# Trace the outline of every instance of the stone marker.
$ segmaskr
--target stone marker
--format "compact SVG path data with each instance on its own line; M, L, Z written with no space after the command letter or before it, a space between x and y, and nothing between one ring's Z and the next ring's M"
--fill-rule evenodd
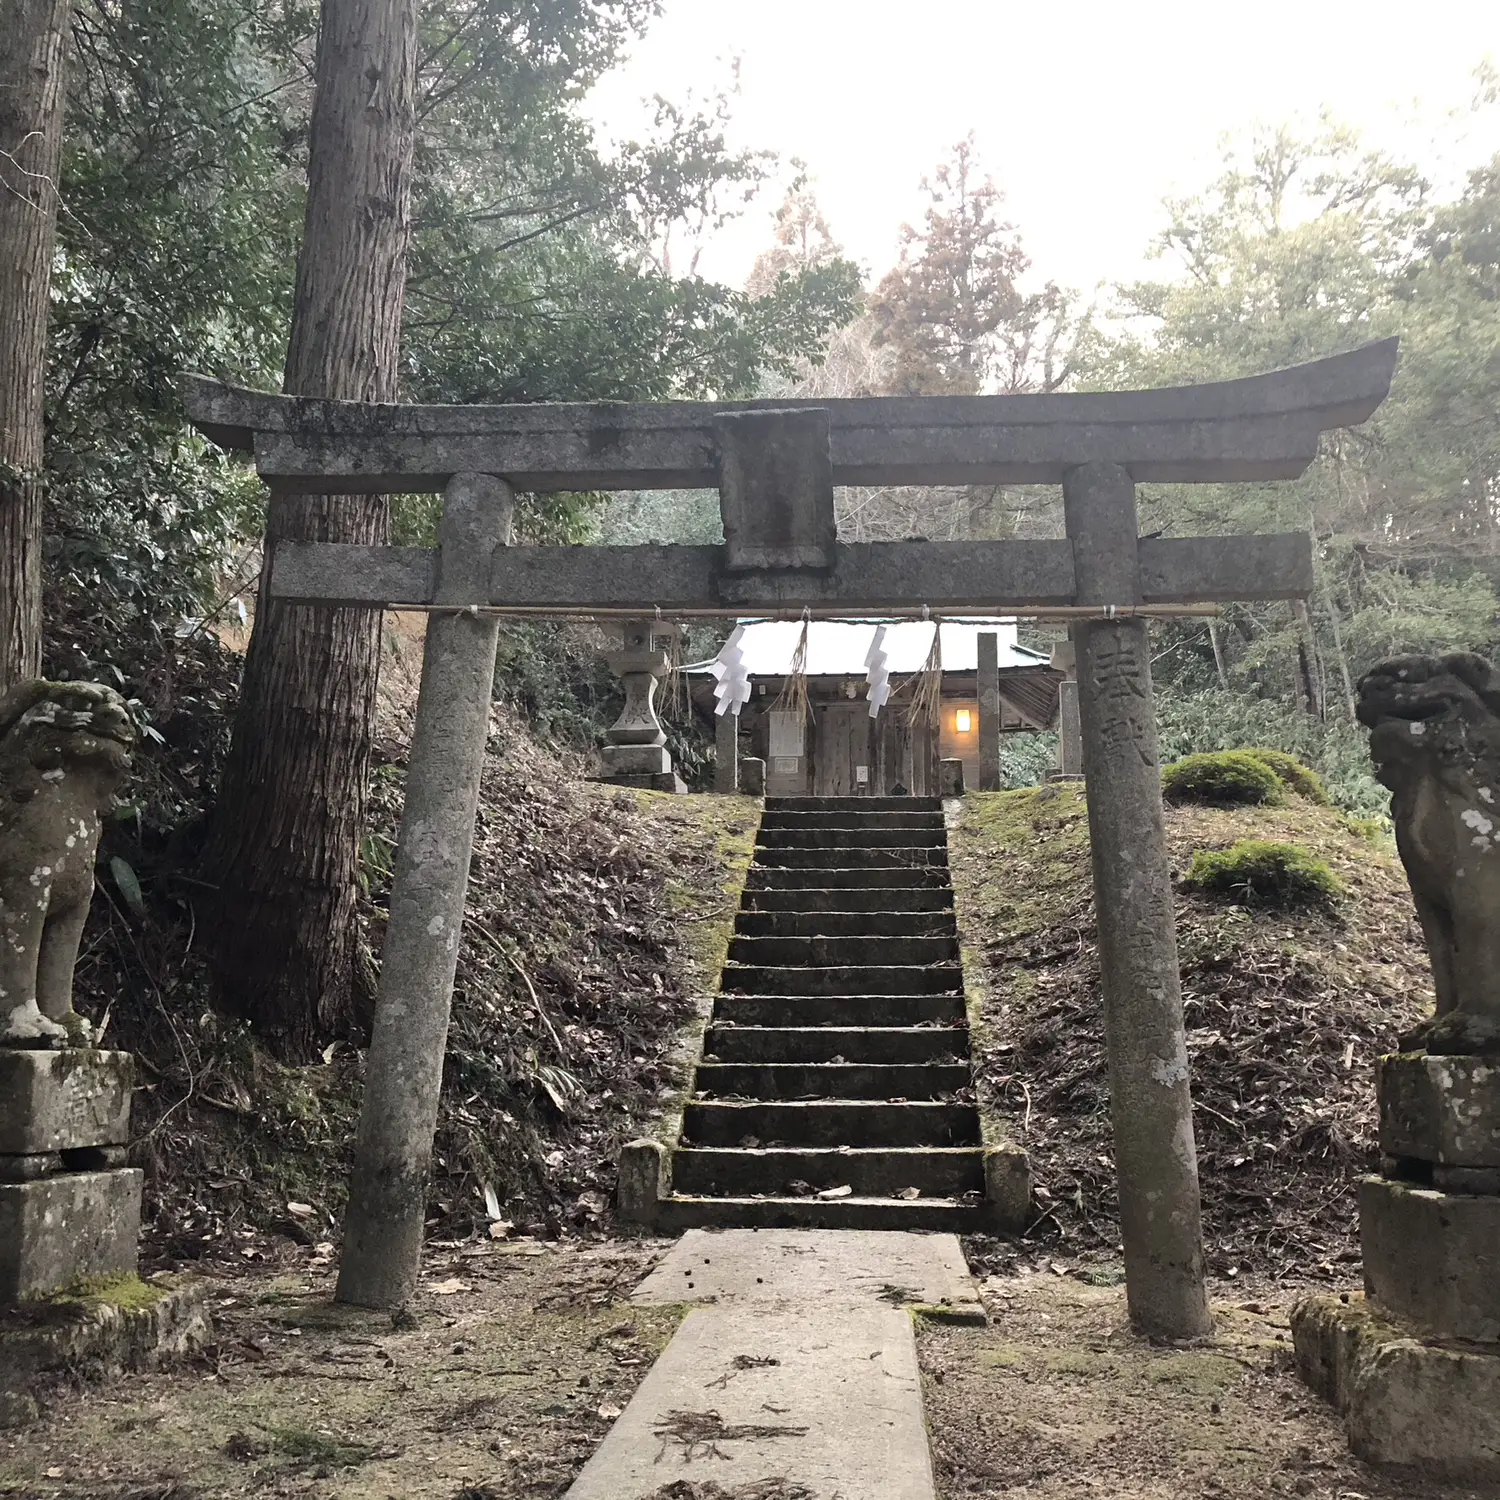
M978 789L982 791L998 791L1001 785L1000 759L1002 703L999 685L997 633L987 631L977 634L977 661L976 680L978 705L979 773Z
M779 1479L784 1490L835 1500L933 1500L935 1491L909 1305L960 1321L983 1322L984 1314L955 1236L891 1232L783 1230L688 1231L633 1295L641 1305L706 1304L694 1308L568 1493L569 1500L639 1500L674 1484L695 1494L711 1480L726 1493Z
M738 749L739 713L725 712L715 716L715 759L714 792L721 794L733 794L739 790L739 772Z
M1462 654L1440 658L1402 657L1380 664L1360 683L1359 720L1369 728L1378 777L1392 790L1396 834L1431 957L1437 1001L1435 1015L1402 1041L1404 1053L1383 1058L1376 1072L1383 1173L1360 1184L1360 1222L1367 1302L1312 1298L1298 1305L1292 1319L1300 1370L1345 1415L1351 1446L1361 1456L1458 1479L1500 1480L1500 980L1500 854L1495 853L1500 787L1500 678L1483 658Z
M1073 641L1060 643L1052 649L1051 666L1065 675L1059 686L1059 721L1058 765L1055 778L1061 780L1081 780L1084 775L1076 652Z

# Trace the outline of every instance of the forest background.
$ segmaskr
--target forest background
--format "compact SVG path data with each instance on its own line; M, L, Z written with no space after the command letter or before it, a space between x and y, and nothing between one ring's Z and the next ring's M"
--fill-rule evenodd
M794 165L724 144L732 96L657 102L650 136L598 143L581 104L653 15L649 0L428 0L421 11L413 220L399 382L403 399L455 402L1036 391L1166 385L1263 372L1399 333L1403 355L1390 401L1365 428L1327 435L1318 462L1298 484L1142 489L1142 530L1182 533L1308 529L1316 546L1318 586L1307 606L1233 606L1221 620L1160 627L1155 662L1167 754L1259 742L1297 752L1323 773L1338 804L1371 815L1385 807L1352 717L1355 683L1373 661L1399 650L1495 649L1500 571L1500 158L1474 164L1458 194L1438 195L1416 165L1373 150L1333 122L1259 130L1226 145L1222 173L1196 194L1163 205L1160 278L1079 295L1034 266L970 140L932 169L923 221L903 228L890 270L865 284ZM133 700L159 755L132 812L141 849L191 841L211 807L230 732L238 659L218 641L252 612L265 498L253 474L190 433L173 384L185 368L275 390L285 357L306 185L317 6L292 0L79 0L71 14L72 49L49 338L45 466L46 673L114 682ZM584 750L614 715L616 696L590 634L572 627L508 627L496 685L542 735ZM839 525L849 538L1059 536L1061 498L1050 489L841 491ZM718 535L712 495L525 496L520 525L526 538L705 541ZM774 236L743 289L698 276L696 253L723 221L778 188L785 192ZM430 538L435 502L420 496L395 506L397 540ZM1046 736L1009 745L1012 780L1034 780L1051 760ZM1495 75L1479 71L1474 109L1500 108Z

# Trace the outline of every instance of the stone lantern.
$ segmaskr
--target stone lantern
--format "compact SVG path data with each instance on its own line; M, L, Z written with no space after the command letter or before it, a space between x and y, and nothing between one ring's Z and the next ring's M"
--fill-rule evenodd
M625 691L625 702L617 722L605 733L605 743L601 749L602 780L611 784L685 793L686 787L674 771L664 728L657 713L656 698L659 683L670 671L669 651L663 643L681 638L683 627L654 619L628 620L621 625L621 648L606 657L611 669L621 678Z

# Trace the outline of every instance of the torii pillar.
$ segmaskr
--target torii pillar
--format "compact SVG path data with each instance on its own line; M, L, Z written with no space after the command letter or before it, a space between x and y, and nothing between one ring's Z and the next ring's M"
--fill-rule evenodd
M1172 893L1162 810L1159 755L1146 621L1140 619L1085 622L1072 627L1078 658L1079 700L1110 1083L1111 1110L1128 1302L1133 1325L1181 1338L1207 1336L1212 1327L1206 1287L1197 1166ZM1119 464L1093 463L1070 469L1063 478L1066 528L1072 544L1079 605L1130 605L1142 599L1134 483Z

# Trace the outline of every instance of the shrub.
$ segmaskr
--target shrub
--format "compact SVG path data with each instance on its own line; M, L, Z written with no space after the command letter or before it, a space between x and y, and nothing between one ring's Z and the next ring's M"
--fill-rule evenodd
M1271 767L1254 753L1242 749L1190 755L1166 767L1162 774L1163 794L1168 801L1203 803L1212 805L1279 804L1284 801L1281 779Z
M1321 778L1295 755L1272 748L1255 746L1245 752L1265 764L1277 777L1285 788L1304 800L1322 806L1330 805L1330 799Z
M1254 906L1288 911L1313 907L1329 907L1344 890L1343 883L1326 863L1298 845L1246 839L1223 851L1197 851L1184 885L1189 889Z

